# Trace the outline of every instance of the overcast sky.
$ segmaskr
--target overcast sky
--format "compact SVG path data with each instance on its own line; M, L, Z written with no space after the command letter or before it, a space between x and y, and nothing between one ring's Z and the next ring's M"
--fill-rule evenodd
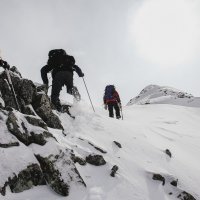
M104 89L107 84L114 84L120 94L123 104L126 104L130 99L134 97L145 87L150 84L155 84L174 87L183 90L196 96L200 96L200 66L199 68L200 59L199 55L200 49L200 0L42 0L38 1L34 0L0 0L0 42L1 56L11 64L17 66L23 76L33 80L35 82L42 82L40 74L40 68L46 64L49 50L56 48L61 48L65 49L67 53L74 56L76 60L76 64L82 69L85 74L85 80L95 105L101 106ZM75 75L73 84L77 85L84 99L88 101L87 93L86 93L82 79Z

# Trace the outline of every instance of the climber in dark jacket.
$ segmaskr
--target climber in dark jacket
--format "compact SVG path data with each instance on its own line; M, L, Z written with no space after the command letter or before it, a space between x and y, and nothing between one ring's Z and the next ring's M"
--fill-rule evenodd
M0 58L0 66L4 68L5 69L9 69L10 67L8 63Z
M114 117L113 109L115 109L116 117L118 119L122 118L121 117L120 113L121 101L118 93L115 89L114 85L108 85L107 87L106 85L104 96L103 98L105 109L109 108L108 109L109 113L109 117Z
M73 56L67 55L65 51L62 49L54 49L56 50L51 50L49 53L49 59L47 63L48 64L41 68L41 76L44 84L48 87L48 79L47 75L51 70L52 72L52 85L51 100L52 102L55 106L58 111L61 111L61 106L59 98L60 92L64 84L67 88L67 92L70 94L74 95L75 98L80 98L76 96L77 92L79 94L77 89L73 84L73 74L74 70L79 76L79 77L83 77L84 75L80 68L76 65L75 64L75 60Z

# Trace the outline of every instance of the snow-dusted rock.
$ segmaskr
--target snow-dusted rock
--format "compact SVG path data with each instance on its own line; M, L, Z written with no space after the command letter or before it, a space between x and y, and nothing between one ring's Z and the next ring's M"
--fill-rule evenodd
M103 157L102 155L90 154L90 155L86 157L86 162L87 162L93 165L98 166L105 165L106 163L106 162Z
M6 123L9 131L14 135L22 142L26 145L30 145L32 143L43 145L47 142L46 139L47 138L52 136L50 135L52 134L48 133L47 128L43 122L42 124L42 120L37 120L37 118L34 119L32 116L32 118L28 116L24 117L24 115L16 111L14 112L9 112L7 121ZM36 126L32 125L34 124L34 121Z
M64 151L60 151L60 153L56 155L52 155L52 154L47 157L43 157L40 155L36 155L37 158L40 163L40 165L45 176L45 178L47 182L54 191L61 195L66 196L69 194L69 190L72 183L75 182L81 185L86 186L86 185L79 173L71 157L72 154L70 150L65 150L65 153Z
M36 113L46 122L48 126L52 128L63 129L63 128L59 119L56 115L52 112L51 105L50 101L47 95L43 93L38 93L33 104L33 107Z

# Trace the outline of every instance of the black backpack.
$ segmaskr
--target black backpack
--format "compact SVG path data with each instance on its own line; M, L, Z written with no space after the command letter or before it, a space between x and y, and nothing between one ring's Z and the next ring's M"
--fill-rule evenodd
M115 89L114 85L107 85L105 89L104 99L107 100L109 100L113 99L113 95L115 91Z
M54 49L50 51L49 52L48 56L49 58L47 64L48 65L52 67L53 68L61 67L62 65L67 64L68 60L68 56L66 52L64 51L66 50L60 49Z

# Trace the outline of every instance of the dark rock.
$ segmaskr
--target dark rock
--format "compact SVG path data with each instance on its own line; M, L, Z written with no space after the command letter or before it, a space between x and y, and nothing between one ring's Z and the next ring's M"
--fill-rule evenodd
M26 105L22 107L22 113L29 115L36 116L35 112L34 111L34 110L31 105Z
M177 187L178 182L178 178L177 180L173 180L170 184L176 187Z
M17 109L16 106L13 96L13 95L10 88L7 80L7 77L4 71L1 75L0 73L0 89L2 96L3 99L5 103L5 106L13 107L13 108Z
M0 143L0 147L3 148L7 148L15 146L19 146L20 145L19 142L11 142L13 143L3 144Z
M26 105L27 105L32 103L36 95L36 88L32 81L27 79L21 79L20 83L20 87L18 89L18 97L20 94L20 98L22 98L24 100L25 104Z
M14 111L15 109L9 106L6 106L5 109L7 111Z
M10 72L11 71L16 74L21 78L22 78L22 76L20 72L18 71L17 67L13 66L10 68Z
M36 87L37 93L41 93L41 92L45 93L46 91L46 85L44 84L39 84L41 85L36 85Z
M33 107L36 112L43 120L49 127L59 129L63 129L63 128L59 119L58 116L57 116L52 112L51 105L50 101L47 95L43 94L37 94L35 101L33 104Z
M42 146L46 144L47 140L46 142L44 135L44 132L40 134L35 134L34 132L30 132L31 137L30 135L29 140L29 144L28 145L32 143L39 144L37 145L42 145Z
M36 95L36 88L32 81L25 79L20 78L20 76L10 71L10 74L14 90L15 90L16 96L21 110L25 105L30 104L32 103ZM5 106L9 106L14 108L17 109L13 95L11 91L7 80L7 76L5 72L3 72L0 76L0 88L4 102L5 102Z
M6 188L8 184L8 182L7 182L2 186L0 186L0 194L4 196L6 195Z
M39 118L34 117L30 116L25 116L26 120L31 124L35 126L38 126L46 130L48 130L46 123L44 123L44 121Z
M89 144L94 147L94 148L100 152L106 154L104 153L108 153L107 152L99 147L98 147L90 142L87 143Z
M29 145L32 143L35 143L40 145L44 145L46 142L44 134L44 130L43 132L39 134L35 134L34 132L30 132L29 134L28 130L23 121L23 119L19 120L15 115L13 112L9 112L6 124L7 124L7 127L10 132L17 137L17 139L21 141L23 143L28 146ZM19 124L20 122L21 120L21 124Z
M71 158L75 164L76 163L78 162L79 164L84 166L85 164L86 166L86 161L84 159L77 156L74 155L76 154L72 154Z
M115 144L116 145L120 148L122 148L122 146L119 142L115 141L113 141Z
M85 182L84 181L77 170L73 160L73 159L70 158L74 156L71 150L66 150L64 153L61 149L59 155L51 155L47 157L43 157L40 155L36 155L36 157L40 163L43 172L45 176L45 178L48 184L55 192L64 196L68 196L71 182L85 186L86 186Z
M44 174L45 178L47 182L54 191L59 194L63 196L68 196L69 194L69 185L66 183L64 183L61 177L60 172L56 169L55 168L53 163L50 159L41 157L40 155L36 155L37 158L40 163L42 170Z
M19 76L12 72L10 72L10 74L15 92L18 100L21 111L25 114L35 114L30 109L28 110L26 106L28 105L32 105L37 114L39 115L48 126L52 128L63 129L63 128L59 119L52 111L51 106L51 104L47 95L45 94L37 94L37 90L36 87L31 80L25 79L20 78ZM5 106L10 107L17 109L16 106L14 98L7 81L7 77L5 72L3 72L0 76L0 89L2 97L5 103ZM15 71L18 69L12 69Z
M166 149L165 152L171 159L172 155L169 149Z
M184 191L178 195L177 198L179 198L181 200L196 200L192 195Z
M6 193L6 187L9 186L11 190L11 192L16 193L21 192L25 190L27 190L33 187L33 186L42 185L46 185L43 174L38 164L33 164L31 165L30 165L25 169L21 171L17 176L15 173L13 178L9 177L7 182L5 183L3 187L0 187L0 192L4 197Z
M105 165L106 163L106 162L103 157L102 155L90 155L86 157L86 162L93 165L98 166Z
M29 166L24 170L22 170L16 177L16 174L13 178L9 178L8 183L12 192L16 193L21 192L25 190L29 189L33 186L41 185L45 185L46 184L44 178L43 174L38 164L33 164Z
M113 177L115 177L115 175L116 173L119 168L117 165L114 165L111 170L111 174L109 174Z
M153 175L152 179L155 180L161 181L163 186L164 184L165 186L165 179L162 175L158 174L153 174Z

